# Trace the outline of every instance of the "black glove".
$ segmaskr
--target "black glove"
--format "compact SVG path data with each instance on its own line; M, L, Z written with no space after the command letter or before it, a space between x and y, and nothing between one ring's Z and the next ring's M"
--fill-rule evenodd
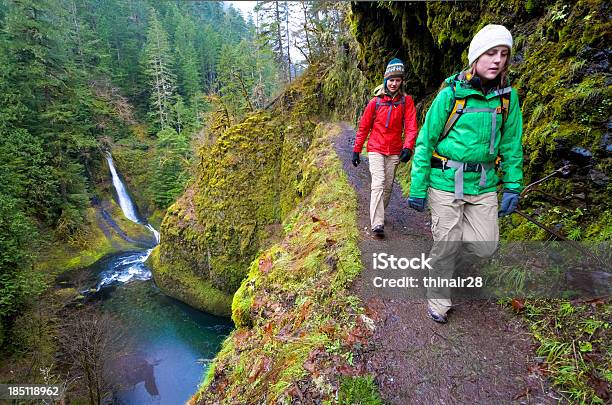
M360 163L360 153L358 152L353 152L352 163L356 168Z
M408 148L403 148L399 156L399 159L400 161L405 163L409 161L412 155L412 151Z
M409 197L408 202L409 207L410 207L420 212L424 212L426 205L426 200L425 198L421 198Z
M519 194L517 191L505 189L502 196L501 208L498 213L498 217L502 217L510 214L515 211L518 206L519 198Z

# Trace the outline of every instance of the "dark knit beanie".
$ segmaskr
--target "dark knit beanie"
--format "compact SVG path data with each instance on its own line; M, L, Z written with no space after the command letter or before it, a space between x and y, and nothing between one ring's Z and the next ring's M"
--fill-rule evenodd
M404 74L404 65L402 61L397 58L393 58L388 64L385 71L384 78L384 90L386 91L388 90L387 85L387 80L392 77L398 77L403 78Z
M388 64L385 71L384 78L386 79L391 77L398 76L403 77L404 73L404 66L403 62L399 59L397 58L393 58Z

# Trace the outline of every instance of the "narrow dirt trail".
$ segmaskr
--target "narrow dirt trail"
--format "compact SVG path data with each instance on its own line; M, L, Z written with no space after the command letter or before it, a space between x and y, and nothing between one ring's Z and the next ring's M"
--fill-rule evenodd
M397 297L383 296L378 289L372 287L372 271L365 270L352 286L352 291L362 299L368 315L375 321L376 329L366 357L367 371L373 373L386 404L557 404L556 395L551 393L545 380L533 370L538 370L533 349L533 341L518 319L493 302L477 301L459 303L449 316L449 322L444 325L437 324L426 316L426 300L404 298L398 292ZM342 123L343 131L335 142L335 149L358 196L359 225L361 232L360 246L364 268L373 255L401 245L404 257L414 257L428 251L431 244L431 233L429 227L429 215L410 209L401 194L400 186L395 184L389 207L386 211L385 240L374 239L371 234L369 220L370 177L367 158L362 157L362 163L356 168L351 163L352 148L355 132L350 125Z

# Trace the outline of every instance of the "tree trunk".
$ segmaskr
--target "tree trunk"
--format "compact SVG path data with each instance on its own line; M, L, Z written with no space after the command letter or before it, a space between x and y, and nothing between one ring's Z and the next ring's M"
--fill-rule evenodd
M289 20L289 6L286 0L285 1L285 9L286 14L285 16L286 20L286 24L287 46L287 53L288 71L289 83L291 83L292 76L291 75L291 66L290 47L290 43Z
M282 22L280 18L279 6L278 1L275 1L275 17L277 29L277 38L278 48L280 52L281 58L281 62L282 64L284 58L283 55L283 44L281 32L281 26Z

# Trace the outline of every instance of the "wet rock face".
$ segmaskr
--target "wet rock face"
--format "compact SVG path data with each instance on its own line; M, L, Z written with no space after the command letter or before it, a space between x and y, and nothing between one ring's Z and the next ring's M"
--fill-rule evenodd
M606 186L608 183L609 178L602 172L598 170L594 169L593 169L589 171L589 179L596 185L602 187Z
M593 155L589 150L581 147L574 146L570 150L568 154L568 159L579 166L583 167L588 165L592 163Z
M577 57L586 61L585 67L580 73L590 75L601 72L604 73L610 73L610 60L612 57L612 49L602 49L604 50L595 49L589 46L585 46L577 53Z
M569 144L569 140L562 138L553 139L556 145L553 155L554 160L561 160L563 164L555 166L562 166L567 163L576 165L582 167L589 165L593 163L593 154L587 149L576 146L572 146Z

